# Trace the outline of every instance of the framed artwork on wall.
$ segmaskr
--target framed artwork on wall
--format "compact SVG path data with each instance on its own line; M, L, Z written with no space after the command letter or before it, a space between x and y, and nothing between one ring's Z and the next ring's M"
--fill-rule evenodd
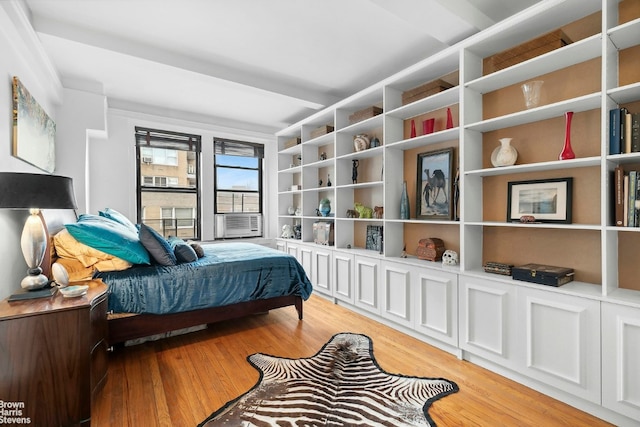
M507 222L521 222L522 217L533 217L536 222L565 223L572 223L572 189L573 177L564 178L508 182Z
M55 171L55 140L56 126L54 122L23 85L18 78L13 76L13 130L12 155L45 171L51 173Z
M419 219L444 220L451 220L453 216L452 190L453 178L453 148L449 148L440 150L418 154L417 161L417 190L416 217Z

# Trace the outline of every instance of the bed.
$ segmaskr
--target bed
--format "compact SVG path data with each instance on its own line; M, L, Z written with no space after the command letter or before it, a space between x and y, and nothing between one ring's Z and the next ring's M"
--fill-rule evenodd
M93 277L101 279L108 287L108 340L111 347L128 341L193 327L265 312L281 307L294 306L301 321L303 317L303 303L311 294L312 286L302 267L294 257L272 248L247 242L201 244L202 256L191 262L185 262L174 265L160 265L152 260L150 265L137 264L119 271L96 271ZM51 248L46 252L50 255L44 266L58 260L52 237L67 230L71 223L80 223L67 211L50 212L44 214Z

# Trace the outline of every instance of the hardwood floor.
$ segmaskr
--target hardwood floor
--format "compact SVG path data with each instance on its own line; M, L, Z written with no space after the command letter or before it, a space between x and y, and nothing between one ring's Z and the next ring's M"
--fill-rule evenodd
M258 381L258 372L245 360L248 355L258 352L293 358L313 356L336 332L361 332L372 338L376 360L387 372L427 377L444 377L457 383L461 391L434 402L429 413L439 426L605 426L609 424L567 405L456 357L316 296L304 303L304 321L298 321L293 307L275 310L268 314L220 323L202 331L119 349L110 356L107 382L92 412L92 426L110 426L195 426L221 406L251 388Z

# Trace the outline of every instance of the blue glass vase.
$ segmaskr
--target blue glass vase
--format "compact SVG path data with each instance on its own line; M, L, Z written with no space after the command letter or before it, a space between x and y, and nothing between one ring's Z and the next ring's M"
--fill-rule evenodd
M405 180L403 183L403 187L401 195L400 206L400 219L410 219L410 207L407 190L407 185Z
M330 213L331 209L330 201L328 199L324 199L320 202L318 210L321 214L323 217L327 217Z

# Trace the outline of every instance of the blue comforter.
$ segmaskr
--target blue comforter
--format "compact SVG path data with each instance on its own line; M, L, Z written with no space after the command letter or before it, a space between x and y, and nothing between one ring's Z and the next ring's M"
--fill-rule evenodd
M312 286L302 267L294 257L283 252L260 245L249 243L221 243L202 245L206 256L191 263L180 264L175 266L137 266L124 271L96 273L95 278L101 278L108 286L108 307L115 313L148 313L161 314L187 311L216 306L222 306L252 300L291 295L298 295L307 300L312 292Z

